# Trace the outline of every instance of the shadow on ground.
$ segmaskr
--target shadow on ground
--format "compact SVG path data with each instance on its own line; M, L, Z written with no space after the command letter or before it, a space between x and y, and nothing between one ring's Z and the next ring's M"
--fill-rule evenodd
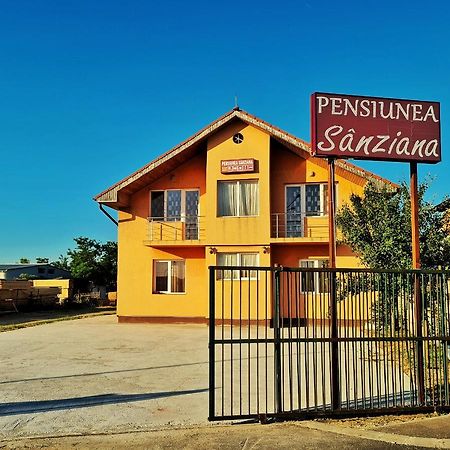
M115 404L142 401L177 396L187 395L207 392L209 389L199 389L179 391L173 391L152 393L134 394L107 394L91 396L52 400L24 402L6 403L0 404L0 416L5 416L23 414L29 414L41 412L82 408L111 404Z

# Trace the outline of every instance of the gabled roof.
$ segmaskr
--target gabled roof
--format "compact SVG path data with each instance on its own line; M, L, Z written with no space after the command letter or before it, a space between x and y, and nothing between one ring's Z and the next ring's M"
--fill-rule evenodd
M265 131L273 138L277 140L294 152L304 156L311 155L311 149L308 143L281 129L238 108L234 108L184 141L138 170L115 184L94 197L95 201L117 209L127 206L129 196L140 189L189 159L194 154L206 146L206 139L212 134L233 120L239 120ZM387 184L393 187L397 185L381 177L345 161L338 160L337 165L348 172L366 179Z

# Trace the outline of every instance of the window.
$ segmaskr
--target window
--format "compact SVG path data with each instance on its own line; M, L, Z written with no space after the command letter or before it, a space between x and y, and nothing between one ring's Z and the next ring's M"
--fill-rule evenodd
M219 253L217 256L217 266L234 266L255 267L259 266L259 253ZM226 270L217 272L218 276L217 279L257 279L256 270L248 270L243 269L239 270Z
M322 216L327 214L327 203L328 197L327 184L323 183L318 183L316 184L309 184L286 186L286 213L291 216L291 219L297 216Z
M161 220L162 221L183 221L190 222L195 219L196 222L198 218L199 196L199 190L188 190L172 189L174 190L151 191L150 198L150 214L152 218Z
M48 274L54 274L55 272L55 270L51 268L48 269Z
M234 181L218 181L218 216L233 216L237 217L244 216L257 216L259 213L259 195L258 180L248 180L246 181L240 180Z
M41 267L38 268L38 273L41 274L45 274L46 272L45 268Z
M326 272L319 272L309 271L307 272L301 272L301 292L306 293L310 292L315 293L329 293L329 274ZM319 259L317 260L300 260L299 267L304 268L328 268L328 260L324 259Z
M185 261L181 260L170 260L166 261L154 261L154 284L153 293L185 293Z

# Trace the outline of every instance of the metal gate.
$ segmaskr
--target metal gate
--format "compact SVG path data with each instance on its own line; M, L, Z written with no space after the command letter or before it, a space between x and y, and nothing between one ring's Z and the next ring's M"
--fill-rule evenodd
M444 410L450 406L449 366L450 348L449 271L389 271L357 269L335 269L264 267L210 267L209 387L209 420L241 419L294 418L407 411Z

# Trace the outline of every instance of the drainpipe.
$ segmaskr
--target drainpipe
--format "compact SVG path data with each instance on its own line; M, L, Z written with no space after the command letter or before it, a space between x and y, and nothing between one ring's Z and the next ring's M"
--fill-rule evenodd
M102 203L99 203L99 207L102 212L117 226L118 226L118 221L105 210Z

